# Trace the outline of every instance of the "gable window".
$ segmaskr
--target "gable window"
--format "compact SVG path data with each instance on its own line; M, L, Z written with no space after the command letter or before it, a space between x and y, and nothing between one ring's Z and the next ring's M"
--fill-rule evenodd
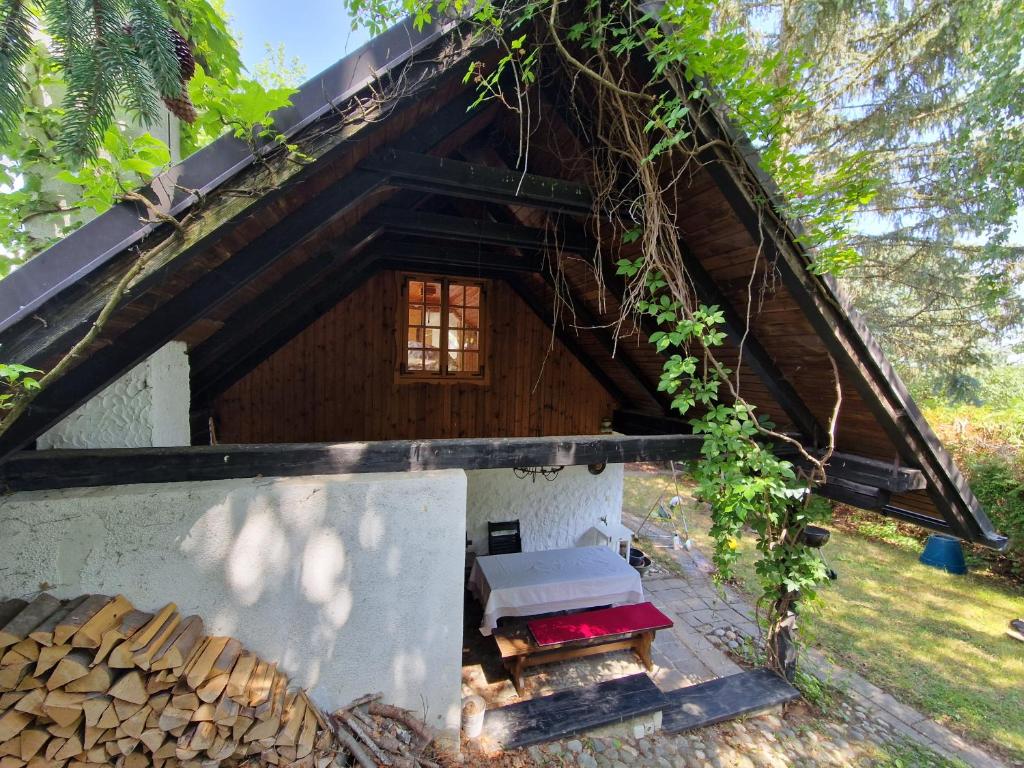
M486 287L484 282L452 278L416 275L405 275L403 279L403 301L402 327L405 343L400 375L405 378L482 380L484 373L483 346L483 316Z

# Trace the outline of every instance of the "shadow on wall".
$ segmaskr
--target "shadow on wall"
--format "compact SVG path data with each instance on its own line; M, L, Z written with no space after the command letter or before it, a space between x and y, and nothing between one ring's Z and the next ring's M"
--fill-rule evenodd
M323 706L334 707L367 692L383 691L389 700L423 714L438 727L457 727L459 714L463 562L466 486L464 472L457 471L264 479L124 487L13 495L0 502L0 595L32 594L45 581L62 597L88 592L123 593L141 608L153 609L173 600L182 612L202 615L209 633L234 635L255 652L278 662L295 683L307 686Z
M605 539L597 537L593 529L604 517L609 524L620 522L623 486L623 464L609 464L600 475L592 475L586 466L567 466L550 481L540 477L519 479L511 469L467 471L466 527L472 550L481 555L487 554L487 522L520 519L524 552L607 543Z

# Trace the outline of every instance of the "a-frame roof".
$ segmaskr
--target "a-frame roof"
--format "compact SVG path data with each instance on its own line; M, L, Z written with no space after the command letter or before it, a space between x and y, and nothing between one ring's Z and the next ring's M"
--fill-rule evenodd
M589 266L597 247L587 223L591 202L586 171L571 164L587 144L565 107L577 96L561 83L547 84L542 94L544 131L535 131L527 176L514 169L517 119L493 103L470 109L477 95L462 79L468 47L453 22L418 30L400 24L305 84L275 122L312 160L302 165L287 161L269 145L257 148L225 136L155 180L150 196L156 207L184 223L177 233L136 204L120 203L0 282L0 339L4 358L47 369L85 334L113 286L142 252L146 266L91 348L70 372L50 386L0 440L0 459L9 457L169 340L188 341L196 412L384 266L415 265L499 276L547 321L619 405L615 430L636 434L688 431L656 388L663 362L647 339L654 330L643 321L617 326L623 283L612 265L629 247L602 243L599 275ZM871 336L832 280L813 274L792 225L772 203L776 193L749 146L715 110L701 109L700 141L712 140L702 168L678 183L677 198L687 201L676 222L689 274L701 299L725 309L729 339L722 362L738 370L742 394L811 448L820 447L833 403L832 357L840 368L843 404L826 495L993 547L1005 545ZM750 295L750 275L767 276L768 290ZM557 293L568 295L572 311L553 316ZM553 251L587 258L560 258L557 281L551 266Z

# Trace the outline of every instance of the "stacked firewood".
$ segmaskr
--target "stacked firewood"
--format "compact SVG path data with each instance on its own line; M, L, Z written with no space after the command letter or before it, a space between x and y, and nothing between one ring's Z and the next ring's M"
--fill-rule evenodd
M136 610L124 596L87 595L64 602L44 592L30 602L19 600L0 601L0 768L89 768L112 764L122 768L213 768L246 765L300 766L304 768L331 768L357 762L365 768L378 764L419 768L423 749L430 740L426 726L407 711L372 701L359 701L327 718L300 688L291 687L286 675L227 636L206 636L199 616L181 616L172 602L154 614Z

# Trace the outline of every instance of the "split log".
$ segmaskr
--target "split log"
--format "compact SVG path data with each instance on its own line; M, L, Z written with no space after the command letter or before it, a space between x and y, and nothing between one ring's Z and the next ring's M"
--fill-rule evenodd
M227 645L230 638L226 637L210 637L207 642L202 652L188 671L185 677L191 689L198 689L207 678L210 672L220 655Z
M71 638L77 632L111 600L110 596L97 594L88 596L58 622L53 632L53 642L57 644L67 643Z
M246 688L257 665L258 660L255 654L245 651L240 654L230 675L226 688L226 695L240 704L246 704L248 700L245 696Z
M19 757L24 761L29 762L39 753L50 738L50 734L44 730L37 728L27 728L20 733L21 747Z
M34 677L42 677L46 672L52 668L72 650L72 646L65 644L60 645L44 645L40 650L36 665L34 672Z
M27 658L19 662L0 667L0 690L15 690L21 683L23 678L29 673L32 663Z
M5 742L17 735L32 722L32 717L26 713L16 710L9 710L0 717L0 743Z
M24 600L16 598L0 600L0 627L4 626L12 619L27 607L28 603Z
M0 631L0 649L9 647L25 639L34 630L61 607L60 601L48 593L42 592L16 614L6 622Z
M99 647L104 633L119 623L121 618L132 610L132 604L122 595L117 595L114 599L107 603L84 623L71 639L71 643L74 647L95 649Z
M110 689L114 681L113 675L109 667L105 664L100 664L91 668L87 674L67 684L64 689L71 692L103 693Z
M32 661L37 661L39 654L40 645L30 638L26 637L9 648L6 654L0 660L0 664L6 664L9 655L13 659L20 657Z
M145 704L148 698L141 675L138 671L134 670L125 674L109 689L108 694L118 700L129 702L140 705Z
M163 670L177 667L185 663L192 651L203 638L204 625L200 617L193 615L182 620L175 630L153 656L150 668L154 670Z
M92 658L87 650L72 650L61 659L50 673L45 685L51 691L60 688L73 681L85 676L89 673Z
M42 646L49 646L53 644L53 635L56 628L59 623L82 603L89 596L83 595L63 603L59 609L52 614L29 634L29 638L33 639Z
M152 620L153 614L137 610L132 610L125 614L117 625L108 629L104 633L94 659L94 663L103 662L117 645L130 638Z

